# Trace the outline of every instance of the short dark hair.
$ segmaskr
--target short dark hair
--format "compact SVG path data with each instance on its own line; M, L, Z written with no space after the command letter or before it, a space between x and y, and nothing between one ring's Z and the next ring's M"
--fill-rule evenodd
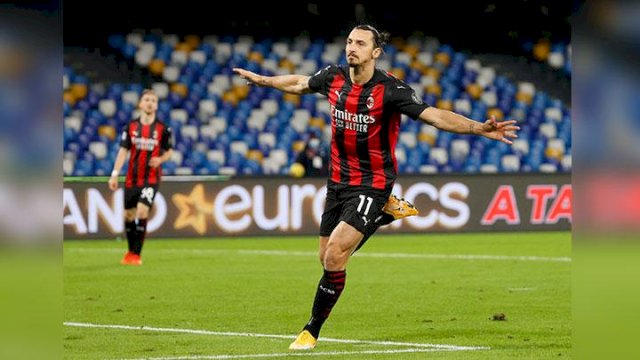
M149 94L158 97L158 96L154 90L152 89L144 89L141 94L140 98L144 97L142 96Z
M363 25L358 25L353 29L363 30L372 32L374 39L374 48L378 47L381 48L389 41L390 35L388 32L380 32L374 27L370 25L366 24L361 24Z

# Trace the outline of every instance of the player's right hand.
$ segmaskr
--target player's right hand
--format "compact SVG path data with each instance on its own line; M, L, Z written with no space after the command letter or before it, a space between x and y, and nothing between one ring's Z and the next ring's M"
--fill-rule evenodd
M118 186L118 180L117 176L111 176L108 181L109 188L113 191L117 190Z

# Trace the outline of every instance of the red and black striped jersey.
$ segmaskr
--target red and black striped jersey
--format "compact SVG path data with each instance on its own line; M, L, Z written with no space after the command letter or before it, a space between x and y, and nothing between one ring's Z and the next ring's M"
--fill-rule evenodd
M127 174L125 184L126 188L135 187L142 187L159 184L161 176L161 166L155 168L149 167L149 160L153 157L161 156L164 152L172 148L172 136L170 128L165 124L157 119L152 123L147 125L143 125L139 118L133 120L126 126L121 135L120 147L130 150L130 156Z
M363 85L353 84L350 78L348 66L339 66L331 65L319 71L309 79L309 89L327 96L330 104L332 133L330 181L346 185L371 187L377 189L390 190L397 176L397 166L395 151L402 113L416 120L422 111L428 107L407 84L388 73L376 69L371 80Z

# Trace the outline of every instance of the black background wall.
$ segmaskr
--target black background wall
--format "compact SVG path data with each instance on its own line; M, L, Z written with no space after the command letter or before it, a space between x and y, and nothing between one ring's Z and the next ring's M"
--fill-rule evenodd
M187 34L244 34L259 37L291 37L304 32L313 37L329 38L348 32L355 23L370 23L397 36L407 36L417 30L460 48L475 51L506 51L514 49L517 45L513 38L528 38L535 40L543 36L551 36L555 39L569 40L571 28L569 18L579 2L573 1L538 0L496 0L488 2L462 1L429 1L419 6L425 10L416 9L416 2L400 1L364 3L360 1L284 2L265 1L248 4L243 1L232 1L224 4L224 11L220 2L184 0L165 5L160 2L136 2L119 0L98 2L74 0L65 0L63 6L64 46L93 46L103 41L112 33L126 33L134 29L161 29L166 33Z

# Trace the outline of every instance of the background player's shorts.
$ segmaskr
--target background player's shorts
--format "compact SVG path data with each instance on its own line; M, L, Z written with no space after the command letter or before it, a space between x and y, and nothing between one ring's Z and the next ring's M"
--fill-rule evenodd
M141 187L137 187L125 188L125 209L136 208L139 202L144 204L151 208L157 192L158 185L153 185L151 186Z
M327 187L327 193L325 207L320 226L320 236L329 236L341 220L344 221L368 237L375 232L379 226L378 219L383 214L382 210L390 195L390 191L378 190L366 187L360 187L348 186L340 184L329 183Z

